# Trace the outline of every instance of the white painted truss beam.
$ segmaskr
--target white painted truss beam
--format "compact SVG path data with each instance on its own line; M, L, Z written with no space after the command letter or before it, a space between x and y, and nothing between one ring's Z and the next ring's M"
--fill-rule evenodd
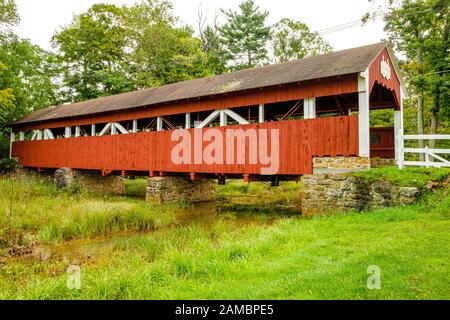
M195 128L203 128L205 127L217 118L220 114L220 110L215 110L217 111L214 111L204 120Z
M51 130L52 129L44 129L44 133L43 131L44 136L44 140L49 140L54 139L54 136Z
M106 134L107 131L111 129L112 125L113 124L110 123L106 124L104 128L103 128L99 134L99 136L102 136Z
M229 109L224 109L223 111L229 116L240 124L242 125L249 124L249 122L245 119L235 112Z

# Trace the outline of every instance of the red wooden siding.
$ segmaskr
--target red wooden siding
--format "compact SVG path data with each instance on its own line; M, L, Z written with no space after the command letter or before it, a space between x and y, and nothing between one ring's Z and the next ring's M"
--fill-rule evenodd
M156 171L180 173L187 173L191 172L202 173L242 174L260 174L261 165L227 165L188 164L177 165L172 162L171 157L172 147L178 143L171 141L172 131L164 131L97 137L83 137L64 139L13 142L13 156L19 158L20 164L26 167L53 168L69 167L76 169L140 171ZM280 147L280 164L278 174L289 175L312 174L312 156L358 155L358 119L356 115L305 120L297 120L238 126L218 127L223 133L229 128L240 129L272 129L279 129ZM205 128L196 130L209 130ZM194 129L189 130L192 134Z
M400 101L401 93L400 88L401 86L400 81L396 73L393 65L388 53L386 47L374 61L371 65L369 69L369 87L371 92L376 82L377 83L390 90L393 91L395 99L396 99L397 109L401 108L400 107ZM381 62L383 59L387 61L391 70L391 80L386 80L381 73Z
M103 115L90 115L77 118L14 126L14 132L25 131L35 129L57 128L66 126L85 125L128 120L188 113L255 105L262 103L266 104L294 100L299 100L307 98L353 93L358 91L357 74L351 74L342 76L301 82L273 87L269 87L208 97L194 98L187 101L181 101L129 110L123 110Z
M394 127L386 127L384 128L371 128L370 131L371 138L370 155L373 158L377 157L382 158L395 158L395 148Z

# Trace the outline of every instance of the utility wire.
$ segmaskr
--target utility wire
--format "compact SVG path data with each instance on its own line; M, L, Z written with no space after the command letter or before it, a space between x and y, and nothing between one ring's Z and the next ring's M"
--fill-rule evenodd
M422 77L431 75L442 74L450 72L450 69L446 70L435 72L425 74L412 77L407 80L409 80Z
M342 31L359 26L363 27L364 25L362 19L350 21L349 22L334 26L330 27L317 31L320 35L324 35L336 32ZM412 11L400 15L404 17L407 16L416 15L433 11L433 8L423 10L418 10L420 11L409 9L403 9ZM377 19L382 18L386 15L384 12L379 11L374 13L366 23L374 23ZM400 8L396 8L396 10ZM437 8L440 9L442 8Z

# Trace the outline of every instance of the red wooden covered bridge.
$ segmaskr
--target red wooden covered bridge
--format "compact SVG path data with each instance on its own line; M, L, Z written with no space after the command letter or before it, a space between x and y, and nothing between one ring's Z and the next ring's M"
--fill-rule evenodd
M227 129L242 129L246 134L242 144L235 143L233 151L245 151L246 159L251 158L251 129L267 132L277 128L279 164L276 172L265 173L270 177L290 179L312 172L312 157L337 156L394 157L395 145L394 133L402 128L402 86L395 57L386 42L293 61L183 82L39 110L12 124L11 153L25 167L44 169L68 168L100 171L104 174L157 175L201 175L214 177L237 176L266 178L260 169L265 165L259 161L230 162L224 161L207 162L196 159L195 143L187 146L193 150L182 156L192 157L192 161L173 161L173 150L180 141L173 138L174 131L194 134L214 128L225 134ZM395 128L370 129L370 110L393 109ZM267 148L275 150L274 142L269 142ZM199 140L203 148L209 141Z

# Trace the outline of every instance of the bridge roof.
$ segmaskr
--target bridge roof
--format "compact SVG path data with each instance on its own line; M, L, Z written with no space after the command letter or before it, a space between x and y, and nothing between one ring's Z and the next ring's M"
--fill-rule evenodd
M361 72L367 69L374 60L387 45L384 41L376 44L334 52L327 54L305 58L284 63L271 65L192 80L110 96L69 104L62 105L39 110L28 115L13 124L22 124L105 113L134 108L154 106L161 103L172 102L193 98L203 97L279 85Z

